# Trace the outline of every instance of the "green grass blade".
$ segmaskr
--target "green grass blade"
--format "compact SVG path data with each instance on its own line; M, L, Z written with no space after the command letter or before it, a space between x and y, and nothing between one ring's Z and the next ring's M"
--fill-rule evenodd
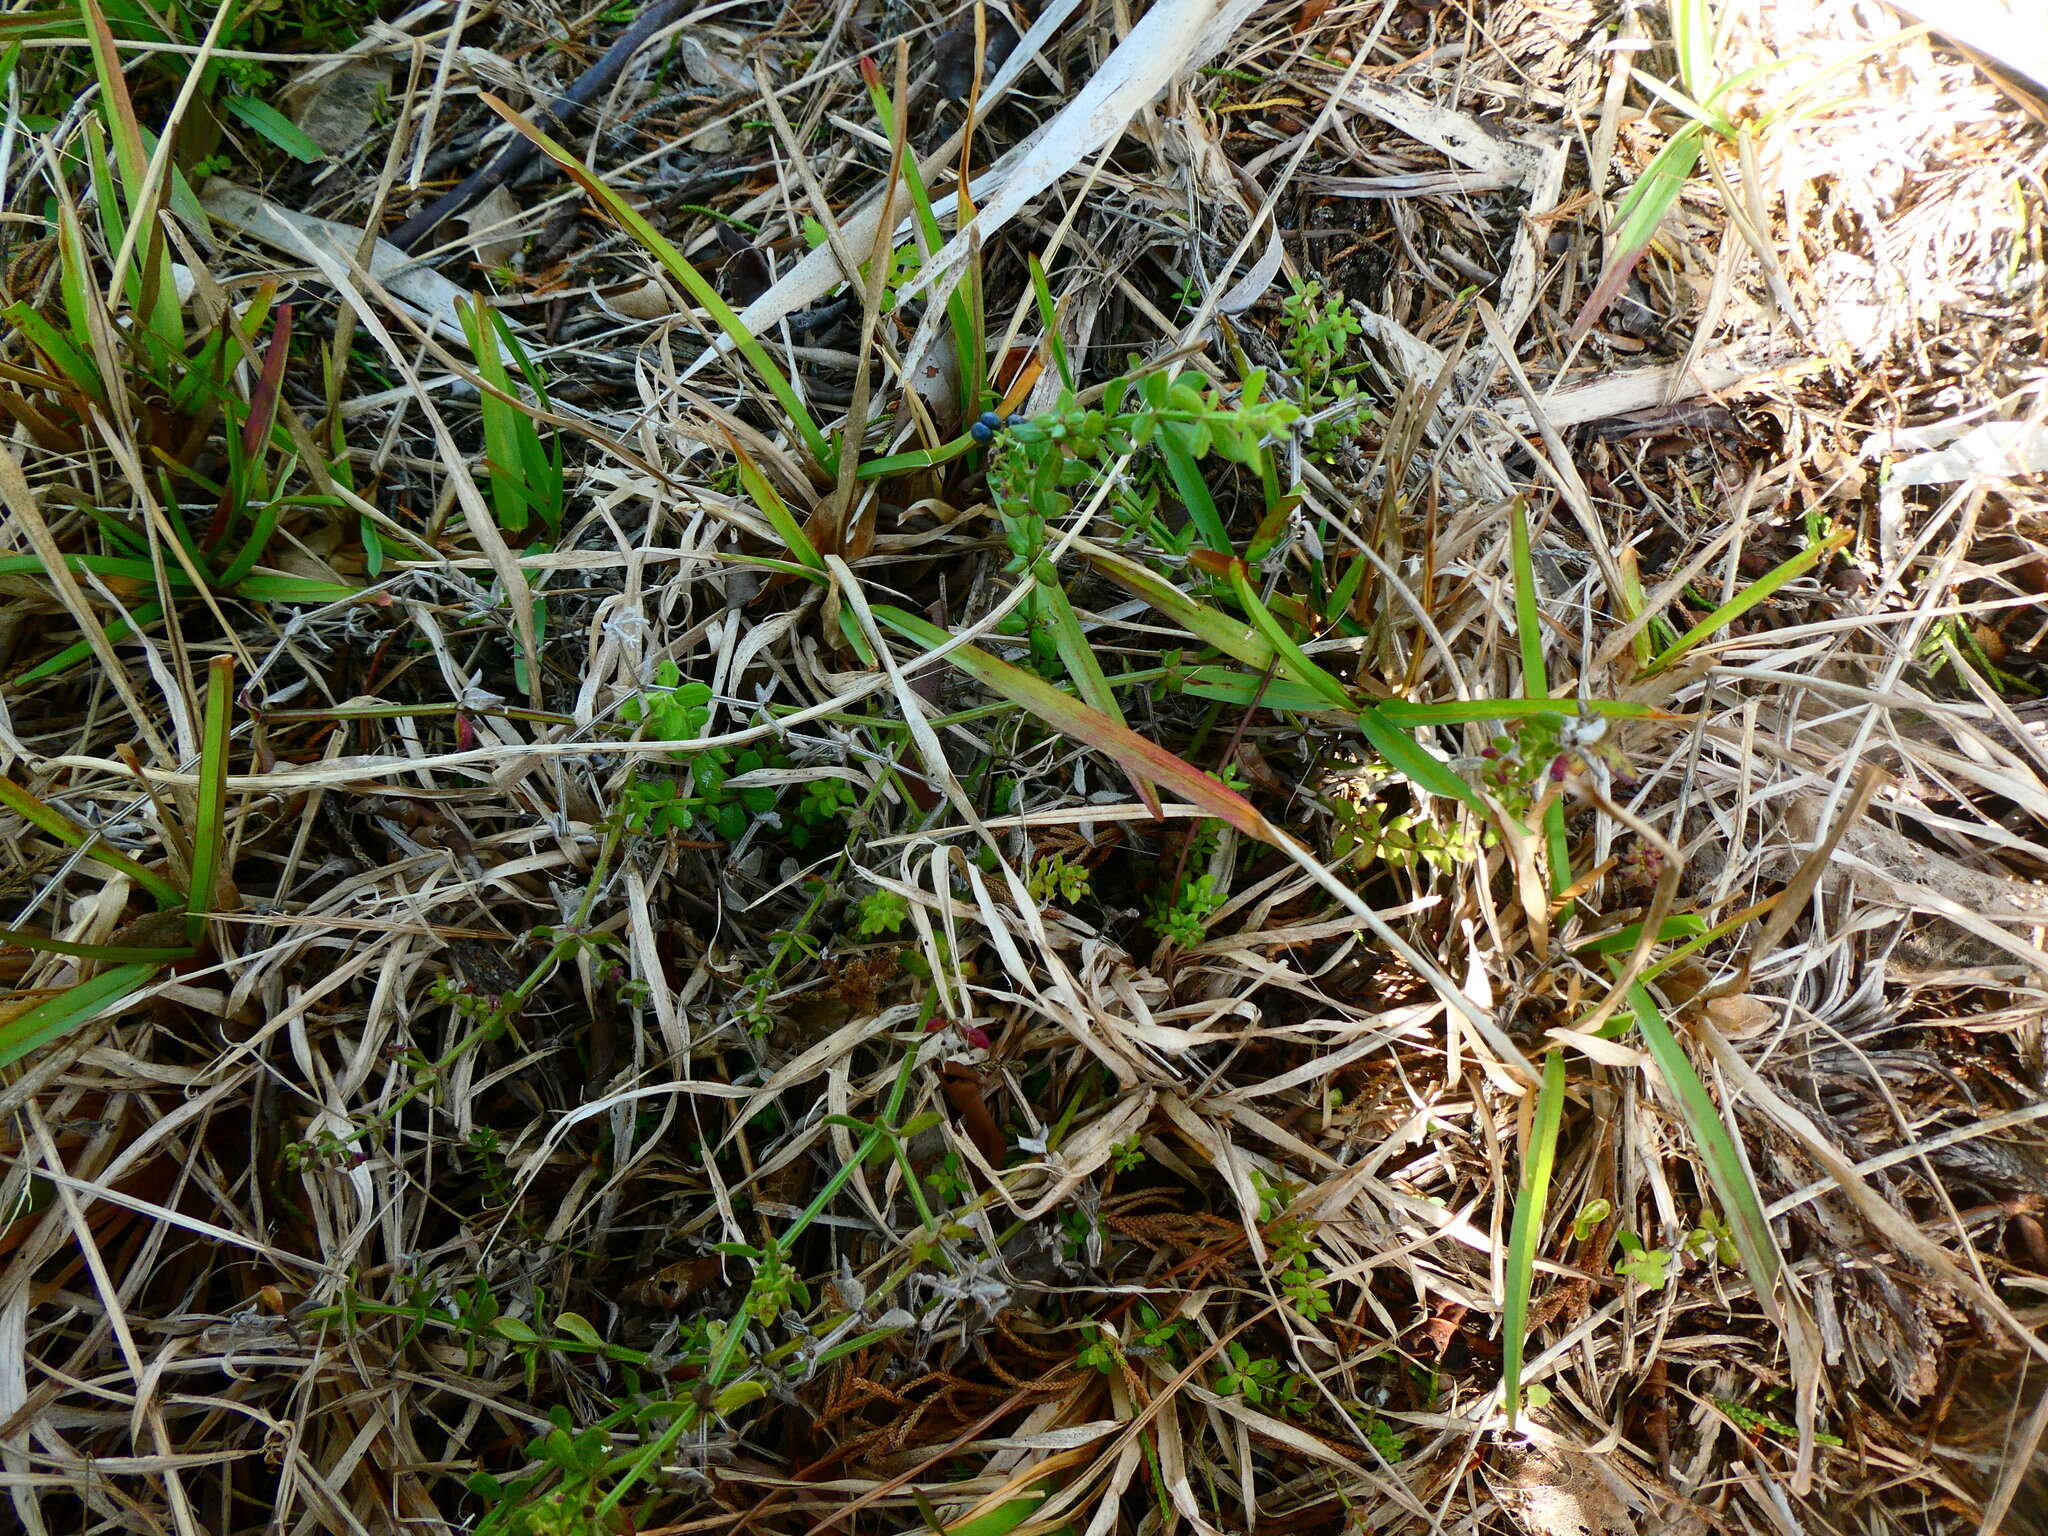
M1199 601L1146 567L1108 549L1079 540L1075 550L1095 568L1184 629L1226 655L1258 671L1269 671L1276 663L1276 653L1270 642L1255 628Z
M147 170L148 155L120 61L117 45L98 0L82 0L81 6L108 125L113 141L114 157L127 192L132 196L140 190Z
M1511 1225L1505 1263L1502 1334L1504 1411L1511 1431L1520 1410L1536 1249L1542 1236L1565 1094L1565 1064L1562 1052L1552 1050L1545 1058L1533 1125Z
M58 269L60 293L69 334L65 341L67 357L60 360L33 332L30 336L75 387L80 388L98 402L105 402L102 377L92 359L93 320L101 299L94 287L82 225L75 205L66 197L57 206ZM88 130L96 130L97 123L88 122Z
M1567 718L1575 712L1572 704L1547 697L1419 703L1402 700L1386 700L1374 707L1387 721L1410 729L1426 725L1450 725L1489 721L1511 721L1544 717ZM1656 707L1630 701L1590 700L1582 706L1588 714L1617 719L1651 719L1664 717Z
M1619 552L1616 562L1622 581L1621 598L1625 622L1633 624L1641 617L1647 605L1647 596L1641 581L1638 555L1633 547ZM1630 638L1631 654L1639 671L1647 670L1653 658L1651 624L1645 623Z
M90 642L81 640L12 679L9 686L21 688L60 674L92 657L93 648ZM137 606L129 617L116 620L103 626L108 642L118 641L138 631L152 627L162 619L164 609L157 603L146 603Z
M1036 254L1028 256L1029 272L1036 304L1047 339L1048 349L1064 387L1070 391L1076 388L1076 379L1058 326L1057 307L1052 297L1047 279Z
M0 1025L0 1068L5 1068L30 1053L115 1008L139 990L158 972L157 964L133 963L118 966L69 988Z
M130 225L136 225L133 256L120 286L128 295L144 335L159 342L167 354L183 352L183 318L173 282L171 252L157 216L163 189L147 198L150 148L128 89L116 42L98 0L82 0L95 71L100 85L99 109L107 124L123 194L119 206L103 205L102 220L108 220L108 249L118 251Z
M1676 203L1700 158L1704 128L1698 121L1689 121L1672 137L1625 196L1616 211L1608 262L1597 284L1570 328L1569 336L1575 340L1591 328L1623 289L1631 271L1650 243L1662 221Z
M1517 497L1510 514L1510 550L1518 642L1520 650L1525 691L1532 696L1548 695L1549 687L1543 651L1540 608L1525 501ZM1543 829L1552 896L1569 889L1573 879L1563 800L1554 797L1545 808Z
M1139 774L1251 837L1283 847L1279 833L1250 802L1171 752L1113 720L1038 676L969 645L954 645L944 659L1070 738L1103 752L1130 773ZM948 644L953 636L924 619L887 605L872 605L875 618L913 640L933 648Z
M1231 540L1195 457L1180 435L1186 428L1182 423L1168 422L1162 425L1154 441L1167 467L1175 489L1206 547L1219 554L1235 557Z
M1578 954L1625 955L1633 953L1643 928L1642 922L1628 924L1574 947ZM1660 923L1656 942L1660 944L1697 937L1707 931L1705 920L1696 913L1676 913L1668 916Z
M1542 641L1540 612L1530 535L1524 502L1518 498L1510 509L1510 555L1513 580L1517 636L1526 692L1532 697L1547 694L1548 688Z
M1488 814L1486 804L1477 791L1444 763L1425 750L1408 734L1383 716L1377 707L1361 711L1358 718L1361 731L1389 765L1416 786L1434 795L1459 801L1483 817Z
M1712 88L1714 57L1714 30L1708 0L1671 0L1669 9L1672 28L1672 43L1679 67L1680 78L1686 91L1695 98L1704 99Z
M37 932L0 925L0 943L24 949L104 962L162 964L190 957L195 951L189 946L168 947L134 946L107 944L83 944L61 941Z
M207 914L214 910L226 839L226 781L232 720L231 715L234 662L231 656L216 657L209 665L203 717L196 819L193 838L192 875L186 904L188 941L196 946L204 936Z
M531 502L551 531L560 528L565 511L562 443L560 433L525 410L516 410L521 456L521 473ZM492 311L490 316L498 334L498 339L541 411L552 407L542 373L502 314Z
M1735 126L1726 114L1715 109L1710 101L1697 100L1686 92L1640 71L1631 71L1634 78L1651 94L1702 126L1727 138L1735 136Z
M25 300L0 310L0 317L4 317L72 388L104 407L106 397L103 379L98 366Z
M1840 529L1791 557L1710 613L1652 661L1649 671L1660 671L1680 660L1692 648L1770 597L1786 584L1802 575L1846 544L1852 535L1849 529Z
M970 436L964 434L937 448L912 450L872 459L862 459L855 473L860 480L886 478L898 474L938 467L964 456L982 447Z
M709 315L785 411L817 466L829 476L836 473L837 453L788 378L717 291L678 250L583 161L498 98L485 91L481 99L564 170L616 222L639 242Z
M829 580L824 559L784 499L735 439L727 438L734 454L742 487L788 549L806 570Z
M65 568L74 572L145 582L153 581L154 573L147 560L113 555L64 555L61 562ZM43 561L38 555L0 556L0 574L47 574ZM171 567L170 578L174 584L190 584L183 574Z
M1039 1484L1025 1495L1005 1502L982 1514L972 1516L951 1525L944 1525L928 1496L913 1488L914 1497L930 1536L1007 1536L1042 1506L1050 1491L1051 1484Z
M168 200L173 213L189 228L198 231L208 242L214 239L211 222L185 174L174 164L169 168L168 179L169 183ZM156 145L155 136L146 134L150 153L154 156Z
M227 112L287 154L303 163L317 163L328 158L326 151L290 119L269 104L249 96L232 95L224 98L221 104Z
M823 556L778 491L734 438L726 438L735 456L742 487L801 566L804 577L829 584L830 579ZM840 629L854 653L866 667L876 664L872 646L853 613L842 606L839 615Z
M982 409L981 401L985 386L983 349L975 299L979 268L978 256L963 268L961 278L946 296L947 313L959 366L962 420L970 419ZM914 208L924 259L928 259L945 244L943 231L915 154L900 156L904 183ZM897 135L894 104L871 61L864 60L862 73L882 134L894 143Z
M94 195L94 207L103 239L110 250L118 249L126 233L128 216L126 202L118 189L122 180L117 174L117 153L109 153L105 126L98 116L86 118L82 131L88 172ZM114 130L117 141L120 131L117 125Z
M1196 666L1171 675L1174 687L1184 695L1238 705L1247 708L1258 707L1285 713L1322 714L1329 709L1327 701L1321 692L1285 678L1213 666Z
M124 875L149 892L162 908L183 907L185 898L171 882L101 839L8 778L0 778L0 805L70 847L83 848L87 856Z
M247 537L231 563L218 577L218 586L240 590L240 584L252 573L257 561L269 543L287 505L282 500L272 499L263 502L250 520Z
M523 533L531 520L529 502L519 470L523 460L519 426L524 419L503 397L511 393L510 378L499 347L499 331L481 295L458 307L460 320L479 375L489 387L481 393L480 404L485 440L486 470L493 508L501 527L512 533Z
M1242 560L1232 560L1229 570L1229 580L1240 607L1272 648L1282 669L1295 681L1316 691L1326 701L1325 708L1343 711L1354 709L1356 704L1349 691L1340 680L1322 668L1293 641L1250 584L1248 569Z
M1065 591L1054 583L1041 583L1038 590L1045 617L1053 632L1059 658L1064 665L1080 700L1121 726L1128 726L1115 692L1104 673ZM1147 779L1131 774L1132 788L1155 819L1161 814L1157 796Z
M251 601L319 605L351 600L362 596L365 589L342 583L334 583L271 572L255 571L232 588L236 595Z
M1700 1155L1760 1304L1776 1314L1775 1286L1782 1259L1746 1165L1729 1128L1648 989L1639 982L1632 985L1626 997L1649 1052L1677 1100L1682 1119ZM1624 958L1608 960L1618 977L1626 967Z

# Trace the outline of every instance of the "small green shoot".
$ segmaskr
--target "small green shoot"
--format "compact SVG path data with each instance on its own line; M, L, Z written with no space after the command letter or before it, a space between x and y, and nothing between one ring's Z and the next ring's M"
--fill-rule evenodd
M1574 1219L1571 1231L1575 1242L1586 1243L1613 1216L1613 1204L1608 1200L1601 1198L1589 1202Z
M477 295L458 311L484 389L480 401L485 440L485 466L492 507L501 528L518 535L536 523L551 535L559 530L565 514L562 445L553 428L545 429L520 399L505 361L508 356L541 410L549 408L548 396L538 372L504 317Z
M869 893L857 905L855 931L861 938L872 938L900 932L909 919L910 904L908 898L896 892L878 889Z
M1662 1291L1669 1281L1673 1255L1665 1249L1649 1246L1634 1232L1624 1230L1616 1235L1616 1245L1622 1250L1622 1257L1614 1263L1615 1273L1647 1290Z

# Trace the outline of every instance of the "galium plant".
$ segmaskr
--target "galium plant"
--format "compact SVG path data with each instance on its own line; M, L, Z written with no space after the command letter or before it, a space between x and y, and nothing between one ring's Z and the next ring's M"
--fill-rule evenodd
M1280 344L1305 415L1314 421L1306 446L1316 457L1326 457L1343 441L1355 434L1370 414L1370 406L1361 398L1358 376L1364 368L1363 358L1353 356L1353 343L1362 335L1363 324L1341 295L1327 294L1320 280L1296 281L1281 303L1283 330Z

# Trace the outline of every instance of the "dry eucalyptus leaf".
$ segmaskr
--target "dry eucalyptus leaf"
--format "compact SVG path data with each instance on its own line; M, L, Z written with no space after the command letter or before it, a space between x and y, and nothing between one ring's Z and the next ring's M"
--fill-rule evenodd
M209 215L302 262L309 245L346 269L352 267L363 240L363 231L354 226L305 214L270 202L255 192L217 177L206 184L204 205ZM386 240L375 240L368 263L368 272L396 298L406 302L445 339L467 345L456 306L468 296L463 288L413 259Z
M1765 1032L1774 1024L1778 1016L1778 1007L1768 1000L1747 993L1710 999L1702 1006L1706 1019L1723 1035L1732 1039L1752 1038Z
M627 318L641 320L657 320L674 314L678 311L671 293L660 281L651 278L638 285L603 297L606 306Z
M503 266L518 254L524 242L524 235L520 223L520 208L507 187L499 186L494 188L463 216L474 242L473 249L479 261L488 267Z
M391 74L388 66L372 61L354 61L322 76L299 97L294 116L299 127L331 156L339 157L354 151L372 133L391 88Z

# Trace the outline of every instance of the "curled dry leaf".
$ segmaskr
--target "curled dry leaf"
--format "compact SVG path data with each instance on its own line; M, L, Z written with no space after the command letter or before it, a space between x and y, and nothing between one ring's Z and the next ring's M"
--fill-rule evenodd
M1780 1007L1769 1000L1748 993L1711 998L1703 1004L1703 1011L1708 1021L1725 1036L1732 1039L1752 1038L1767 1032L1780 1016Z

